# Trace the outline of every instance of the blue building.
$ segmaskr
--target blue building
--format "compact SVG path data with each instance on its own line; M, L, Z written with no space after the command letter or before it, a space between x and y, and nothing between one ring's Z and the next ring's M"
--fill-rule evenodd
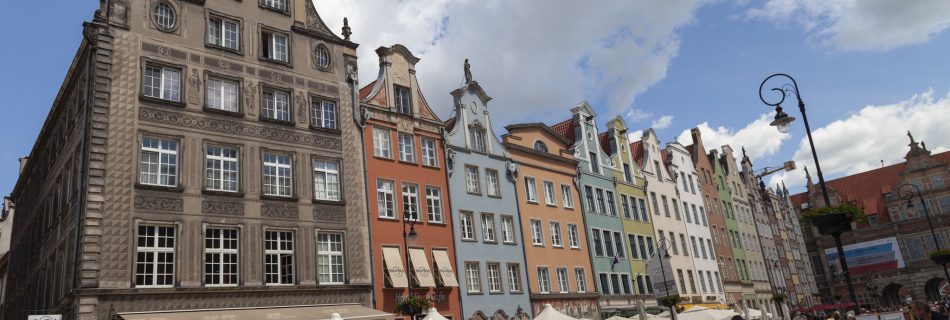
M455 117L446 121L446 133L445 140L448 163L448 183L455 230L454 241L456 248L457 269L459 274L463 319L492 319L531 318L526 313L530 308L527 278L524 273L525 266L519 213L515 186L517 167L509 159L505 150L493 131L487 103L491 99L477 83L471 79L470 73L466 72L466 83L451 93L454 98Z

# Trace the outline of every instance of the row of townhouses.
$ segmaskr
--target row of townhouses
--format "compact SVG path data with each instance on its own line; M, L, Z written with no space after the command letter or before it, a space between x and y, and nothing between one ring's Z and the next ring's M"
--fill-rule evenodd
M377 48L379 75L366 85L357 79L357 47L346 19L339 34L328 29L310 0L103 0L92 21L83 24L82 42L5 208L17 207L8 252L0 262L4 269L2 316L19 320L31 314L62 314L65 319L138 319L211 317L221 310L244 310L261 318L274 314L385 318L407 296L426 296L443 315L455 319L529 319L548 304L569 315L587 319L636 314L639 308L657 306L648 261L666 258L682 304L761 308L780 313L813 303L812 270L787 189L765 188L747 156L737 160L729 145L707 151L697 128L692 131L692 144L662 143L651 128L638 141L628 141L630 131L622 117L612 117L601 131L593 107L584 101L570 108L569 119L549 126L543 123L509 124L500 135L491 119L491 99L465 64L463 85L451 92L452 117L442 120L424 95L415 70L420 60L401 44ZM776 291L788 295L783 308L772 302Z

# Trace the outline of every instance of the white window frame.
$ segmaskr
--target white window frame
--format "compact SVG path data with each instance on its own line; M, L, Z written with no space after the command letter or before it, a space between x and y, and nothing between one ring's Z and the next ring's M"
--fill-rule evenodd
M389 129L373 126L373 136L374 156L383 158L392 159L391 131Z
M562 197L562 202L564 207L573 209L574 205L572 193L572 187L567 185L561 185Z
M169 67L157 64L148 63L145 68L143 76L142 92L143 96L158 99L176 102L181 102L181 97L182 87L181 80L182 68ZM157 71L158 75L157 78L149 74ZM158 95L151 94L154 90L158 90Z
M460 221L459 226L461 239L466 240L475 240L474 233L474 213L469 211L460 211Z
M579 293L586 293L587 289L586 274L585 270L581 267L575 267L574 272L575 270L575 279L577 291Z
M534 177L528 176L524 177L525 186L525 190L526 200L530 203L538 203L536 185L536 181Z
M240 280L241 269L239 249L240 247L240 230L236 228L222 227L209 227L204 230L205 237L203 279L205 287L212 287L237 286ZM219 272L210 274L207 271L209 265L217 266ZM226 272L225 270L229 265L233 265L234 272ZM225 244L229 241L234 241L235 243L232 249ZM209 281L209 277L217 276L219 280L218 282ZM218 243L218 247L208 247L209 239L211 243ZM225 278L233 275L233 281L226 281ZM225 232L233 232L234 237L232 238ZM227 261L228 258L233 259L233 264ZM217 261L213 261L212 257L216 257ZM217 236L212 234L217 232Z
M538 266L537 269L538 283L538 287L539 293L544 294L551 293L551 284L549 270L548 266Z
M475 127L469 127L470 134L469 135L472 150L480 152L486 152L485 139L485 130Z
M500 181L499 175L497 170L486 168L485 172L486 178L486 183L487 195L493 197L501 197L500 188Z
M465 165L465 173L467 192L471 194L481 194L479 167L470 165Z
M563 247L561 232L560 223L558 222L550 222L549 224L551 235L552 247Z
M294 175L293 164L293 157L286 154L266 152L262 154L263 173L262 171L263 183L263 194L269 196L288 197L292 197L294 193L293 186L293 179ZM288 164L280 163L279 158L286 157ZM287 169L288 175L282 175L280 169ZM268 174L268 168L274 168L274 174ZM267 181L271 179L273 179L270 184ZM273 160L268 160L269 155Z
M401 197L403 205L403 218L409 221L421 221L421 214L419 211L419 189L418 184L402 182L401 185Z
M381 179L377 179L377 189L376 193L377 199L378 216L381 218L396 219L395 204L395 183L393 180Z
M556 192L554 188L554 183L550 181L542 181L543 186L545 195L545 203L548 205L556 205L556 198L555 194Z
M442 198L441 188L432 186L426 186L426 198L427 216L428 222L433 223L444 223L444 217L442 203Z
M277 10L282 11L286 11L287 9L287 5L286 0L263 0L262 4L267 7Z
M480 266L478 262L465 262L464 265L465 269L466 289L467 293L481 293L482 291L481 287L480 270Z
M398 133L397 137L399 153L399 160L405 162L414 163L416 162L415 149L415 136L411 134L403 133Z
M261 43L269 42L269 51L264 51L268 46L262 44L262 55L265 59L287 63L290 61L290 37L288 34L268 29L261 30ZM278 39L283 39L283 43L279 43Z
M515 243L516 241L514 225L514 218L511 216L501 215L502 227L502 239L504 243Z
M433 167L438 167L439 165L438 155L437 148L437 144L436 140L431 138L421 137L420 141L421 149L422 161L423 165Z
M341 201L339 162L330 160L315 159L313 162L314 199L318 200L337 201ZM322 182L319 177L323 177Z
M538 246L543 246L543 230L541 224L541 220L537 219L530 219L531 234L532 244Z
M176 280L176 273L177 267L176 263L177 231L177 227L172 225L150 224L144 224L137 227L136 236L136 260L135 287L140 288L161 288L174 287ZM158 274L159 261L160 257L164 257L166 268L170 265L171 269L170 279L164 284L160 284L159 277L169 277L168 273ZM151 272L146 274L140 274L144 277L151 276L151 282L139 284L138 265L151 265ZM147 239L151 238L153 245L149 246L138 246L138 240L143 237ZM151 261L140 261L140 255L150 256ZM163 239L166 244L171 240L171 246L161 246L159 239ZM165 230L166 236L160 236L160 230ZM171 263L167 263L170 256ZM149 233L149 227L153 232ZM143 228L146 233L142 234ZM167 232L171 232L169 237Z
M569 234L569 244L570 248L575 248L573 249L579 248L579 235L578 228L576 224L568 224Z
M145 136L140 141L140 146L139 183L145 185L150 185L170 187L176 187L179 183L179 167L180 157L178 156L180 145L180 141L176 140L156 137ZM146 160L146 156L154 156L157 155L157 162ZM162 174L162 167L169 167L168 173ZM142 168L144 167L150 168L143 173ZM163 162L163 158L172 160ZM147 141L154 141L154 146L150 143ZM154 166L154 173L152 170Z
M507 267L508 278L509 286L509 292L523 292L520 271L520 264L514 263L508 263L506 267Z
M495 230L495 223L494 214L488 213L481 213L481 217L480 220L482 232L482 237L483 241L488 242L497 242L497 236Z
M337 102L325 99L312 98L310 105L310 115L311 125L314 127L332 130L338 129L337 118Z
M556 270L556 274L559 287L559 293L567 293L570 291L569 282L570 284L569 278L566 267L557 267Z
M288 92L281 90L266 88L262 90L261 104L262 102L262 116L265 118L279 121L288 122L292 121L290 106L291 96Z
M296 257L294 252L296 248L295 239L295 232L291 230L275 229L273 230L265 230L264 235L264 275L265 285L270 286L291 285L295 284L296 278ZM282 265L282 260L286 257L290 257L291 264L290 269L290 283L284 283L283 278L288 275L285 274ZM276 273L267 272L267 266L270 264L276 264ZM270 242L276 243L277 249L267 249L267 244ZM268 276L272 274L277 277L278 282L269 282ZM290 243L291 249L281 249L281 243ZM268 262L268 256L276 256L278 262ZM277 236L273 240L267 240L267 236L272 233ZM289 240L287 237L289 234Z
M239 81L232 80L218 77L209 77L206 81L206 108L211 109L235 113L240 112L241 86Z
M207 25L207 36L206 40L208 44L219 47L234 50L240 50L241 46L241 23L236 20L215 15L209 17Z
M328 232L318 231L316 235L317 239L317 269L318 283L321 285L337 285L345 283L346 275L346 262L344 253L345 243L345 238L343 233L337 232Z
M500 263L494 262L486 263L486 269L489 287L488 288L490 293L499 293L504 291L502 282L501 275Z

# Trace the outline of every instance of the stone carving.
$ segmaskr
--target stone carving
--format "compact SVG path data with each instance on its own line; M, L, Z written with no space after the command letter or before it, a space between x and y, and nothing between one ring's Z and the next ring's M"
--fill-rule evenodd
M352 33L352 31L348 23L348 21L347 17L344 17L343 21L342 34L344 36L344 40L350 40L350 37Z
M466 84L472 82L472 78L471 67L469 63L469 61L466 57L464 64L464 72L465 82Z
M295 219L299 217L298 212L298 208L296 204L286 204L266 203L262 205L261 210L262 216L267 217L278 218L291 219Z
M189 103L196 105L201 103L200 99L201 81L196 69L192 69L192 73L189 77L188 81L190 88L190 94L188 95L188 99Z
M248 81L247 84L246 95L245 93L246 99L246 103L248 114L252 116L256 116L255 109L255 100L257 91L255 85L253 81Z
M237 201L215 200L207 199L202 202L202 213L209 214L218 214L227 215L244 216L244 201Z
M320 222L335 222L344 223L346 219L345 211L344 211L343 207L330 205L318 205L314 207L313 212L314 220L319 223Z
M297 144L301 144L328 149L339 150L343 147L340 137L329 137L311 133L302 134L289 130L245 124L239 122L208 118L170 111L142 107L139 113L139 119L143 121L155 122L196 129L215 131L221 133L261 138L271 140Z
M298 112L297 117L297 121L300 123L305 123L307 117L306 113L307 109L307 101L306 97L304 93L299 90L296 95L297 109Z
M134 199L134 204L136 209L162 211L183 212L183 199L174 197L154 196L137 194Z
M126 0L113 0L109 2L109 13L108 11L109 23L117 25L128 28L129 8L128 4Z

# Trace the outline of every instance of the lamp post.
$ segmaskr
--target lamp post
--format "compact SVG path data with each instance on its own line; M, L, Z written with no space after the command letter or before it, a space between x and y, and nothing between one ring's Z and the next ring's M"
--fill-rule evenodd
M664 258L670 259L669 250L672 244L671 244L670 240L665 237L661 236L657 242L657 250L656 254L660 263L660 268L663 279L664 287L667 293L670 291L668 285L668 279L666 275L664 264ZM669 305L669 310L671 315L671 319L677 319L675 310L675 306L677 303L677 299L673 299ZM676 298L676 294L667 296ZM671 273L670 277L674 276Z
M779 301L775 299L775 295L781 292L777 285L774 282L772 273L774 270L767 270L769 282L773 289L773 295L772 300L779 314L780 318L784 319L785 318L783 309L782 305ZM765 258L767 260L772 263L772 267L776 269L779 268L777 261L779 259L774 254L768 253ZM786 293L786 299L788 298Z
M935 232L926 202L923 198L920 189L917 185L905 183L898 188L898 194L902 196L907 202L907 208L912 208L915 206L912 201L915 194L923 207L923 210L928 223L929 228L933 238L935 247L938 250L942 249L941 245ZM945 262L942 266L947 281L950 281L950 271L949 273ZM901 192L904 190L909 190L906 192Z
M414 228L414 226L418 220L417 213L414 206L407 206L404 210L403 229L404 247L406 260L407 280L407 298L412 296L411 290L412 288L412 274L410 266L410 257L408 243L411 239L414 243L418 236L418 235ZM409 229L406 229L407 225Z
M777 73L767 77L760 85L759 94L761 101L767 105L775 107L776 114L773 121L769 124L776 127L780 133L787 133L790 129L791 124L795 119L784 112L780 105L789 94L794 94L801 112L816 170L823 199L826 206L831 206L830 198L828 193L815 149L814 143L803 100L801 99L799 89L795 80L789 75L782 73ZM840 237L840 232L831 233L835 241L839 262L844 276L851 301L853 305L852 307L856 315L861 313L858 302L844 254L843 248ZM791 83L786 83L778 87L771 88L770 91L774 91L778 93L780 98L775 102L770 102L765 99L763 90L768 81L776 77L787 79Z

